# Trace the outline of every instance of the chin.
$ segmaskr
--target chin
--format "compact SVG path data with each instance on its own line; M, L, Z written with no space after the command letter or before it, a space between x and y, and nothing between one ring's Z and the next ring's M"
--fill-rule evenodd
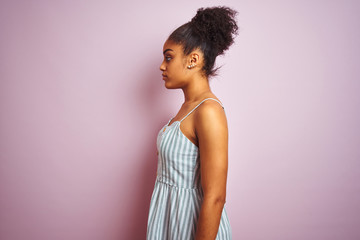
M168 89L178 89L181 87L175 86L171 86L170 84L170 86L165 84L165 87Z
M169 81L169 79L167 79L164 84L167 89L178 89L182 88L182 86L181 82Z
M173 89L178 88L173 86L167 82L165 82L165 88L169 89Z

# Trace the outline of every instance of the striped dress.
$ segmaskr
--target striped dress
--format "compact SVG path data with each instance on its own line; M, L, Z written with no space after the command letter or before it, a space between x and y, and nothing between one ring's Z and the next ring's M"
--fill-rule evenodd
M191 240L195 238L197 222L203 198L203 191L201 187L200 176L200 160L198 147L189 140L182 132L180 128L181 122L199 106L205 101L209 99L217 101L223 106L219 101L213 98L207 98L202 101L183 118L179 121L174 121L170 126L171 118L168 122L159 132L157 137L158 163L157 176L150 204L147 227L147 240ZM216 240L227 240L231 239L231 228L224 205Z

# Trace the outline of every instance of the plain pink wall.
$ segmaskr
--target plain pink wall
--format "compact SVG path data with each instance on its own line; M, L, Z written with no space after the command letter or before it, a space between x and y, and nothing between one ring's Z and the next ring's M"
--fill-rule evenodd
M211 80L212 89L224 103L229 123L229 167L227 197L227 208L233 231L233 239L256 240L360 240L360 95L360 36L359 17L360 5L358 1L159 1L52 1L2 1L0 6L0 240L88 240L145 239L148 209L156 173L156 133L177 112L183 100L181 90L166 90L158 68L162 60L162 45L168 34L178 26L190 20L198 8L203 6L228 5L238 10L239 35L227 54L217 62L223 66L218 77Z

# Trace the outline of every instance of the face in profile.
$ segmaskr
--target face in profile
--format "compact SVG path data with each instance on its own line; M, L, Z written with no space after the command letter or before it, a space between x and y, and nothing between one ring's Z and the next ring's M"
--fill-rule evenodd
M163 79L165 82L165 87L169 89L180 88L186 85L189 79L189 76L187 68L187 63L186 56L184 56L182 46L171 41L172 40L167 40L164 44L163 49L163 53L164 59L159 69L164 73L162 73Z

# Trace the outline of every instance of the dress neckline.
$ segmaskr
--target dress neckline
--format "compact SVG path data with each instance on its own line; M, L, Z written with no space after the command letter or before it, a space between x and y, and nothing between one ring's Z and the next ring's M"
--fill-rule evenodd
M173 117L168 122L167 124L166 127L169 127L172 126L174 123L179 122L180 123L180 120L177 120L173 122L170 124L170 122L175 118ZM170 125L169 124L170 124Z
M181 121L177 120L172 123L169 126L169 124L173 118L171 118L168 123L164 126L162 132L165 133L166 129L167 129L178 123L179 123L178 126L179 126L178 130L180 135L181 135L197 149L200 148L190 140L182 131L180 127Z

